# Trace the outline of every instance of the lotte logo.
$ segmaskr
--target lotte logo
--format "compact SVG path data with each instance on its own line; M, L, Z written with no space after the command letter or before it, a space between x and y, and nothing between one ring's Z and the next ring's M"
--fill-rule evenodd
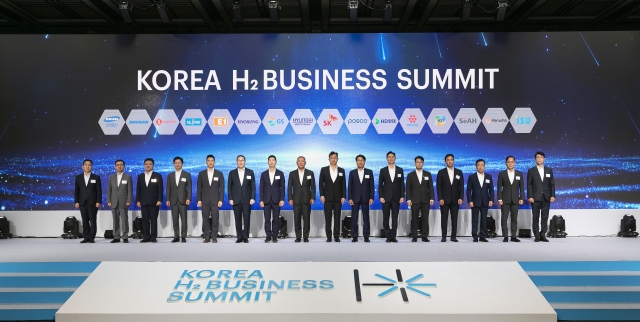
M162 125L162 123L163 123L161 119L157 119L156 122L157 125Z
M328 114L328 116L329 120L325 120L323 123L323 126L332 126L332 122L334 121L338 121L338 117L335 116L331 114Z

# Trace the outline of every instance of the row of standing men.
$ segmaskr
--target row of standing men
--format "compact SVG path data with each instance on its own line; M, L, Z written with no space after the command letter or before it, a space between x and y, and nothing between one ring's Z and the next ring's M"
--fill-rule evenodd
M386 242L396 242L399 205L406 201L411 208L412 221L411 225L412 241L429 241L429 208L434 202L433 182L431 172L423 170L424 160L420 155L414 158L416 169L408 174L405 187L404 170L395 164L395 153L390 151L386 156L388 165L380 170L378 178L378 195L383 208L383 227L387 233ZM215 168L215 157L209 154L206 159L207 168L198 174L196 189L196 205L202 209L204 243L217 243L220 209L224 200L224 174ZM346 170L337 166L338 152L329 153L329 165L321 169L318 185L324 209L327 242L339 242L341 207L347 200ZM555 184L552 169L544 166L545 156L541 151L535 153L536 165L527 172L527 199L531 202L533 214L532 228L536 241L548 241L545 237L550 205L555 199ZM297 169L290 172L287 190L289 204L293 206L296 242L309 241L311 207L316 196L315 174L306 167L306 158L300 155L297 159ZM233 207L236 229L237 243L248 243L251 207L255 202L256 188L254 171L245 167L245 157L240 155L236 158L237 168L229 172L228 189L229 202ZM464 197L464 179L462 171L454 167L454 154L446 154L445 159L446 167L440 170L436 178L436 187L441 216L442 242L446 242L449 214L451 215L451 241L457 242L457 227L458 211ZM141 242L157 242L157 219L163 196L163 180L160 174L153 171L154 160L148 157L144 162L145 172L138 175L136 189L136 205L141 209L144 237ZM525 191L522 172L515 169L515 157L509 156L505 159L506 169L499 174L497 183L498 201L501 207L503 242L509 242L507 220L511 217L511 241L516 241L518 209L524 202ZM277 160L272 154L268 159L269 169L261 173L260 206L264 211L265 242L276 242L279 229L279 212L285 201L285 174L276 168ZM102 202L100 177L92 172L93 162L87 158L83 163L83 174L76 176L74 200L75 207L80 209L83 222L83 243L95 243L97 210ZM173 161L176 171L168 175L166 187L166 204L171 209L175 242L186 242L187 230L187 208L192 202L192 175L182 170L183 158L175 157ZM127 242L129 229L128 210L133 200L132 176L124 172L125 162L119 159L115 163L116 172L109 177L107 203L112 209L114 236L112 243ZM485 161L480 159L476 161L476 173L469 175L466 193L472 212L472 240L486 242L486 220L489 207L493 205L494 181L490 174L484 173ZM364 242L370 242L369 206L374 202L374 178L372 170L365 168L366 156L359 155L355 157L357 168L349 172L348 201L355 215L362 210ZM358 242L358 216L354 215L351 220L352 242ZM422 227L418 227L420 214L423 218Z

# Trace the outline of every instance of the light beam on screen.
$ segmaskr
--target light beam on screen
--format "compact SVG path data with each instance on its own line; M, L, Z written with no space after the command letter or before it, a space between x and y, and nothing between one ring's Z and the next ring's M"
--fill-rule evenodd
M7 123L7 124L4 129L0 135L0 140L1 140L8 127L11 123L12 121L15 117L16 111L14 111L14 113L12 115L9 119Z
M598 66L599 66L599 62L597 60L586 40L581 32L578 33L581 35L581 36L584 42L592 56L597 65Z
M168 89L165 93L165 98L163 104L161 108L161 111L163 111L165 107L168 96L168 94L169 90ZM154 134L154 138L158 137L157 136L157 132L158 134L157 127L156 130Z
M621 103L629 117L629 118L638 132L640 133L640 130L637 125L629 111L626 105L620 97L617 91L614 89L616 96ZM1 135L0 137L1 139Z
M439 53L441 59L442 57L442 56L438 40L437 35L435 32L434 34L437 46Z
M380 38L381 48L382 59L386 61L386 56L384 47L383 36L384 35L380 34Z
M486 39L483 32L481 32L481 35L483 39L485 47L486 46L488 46Z

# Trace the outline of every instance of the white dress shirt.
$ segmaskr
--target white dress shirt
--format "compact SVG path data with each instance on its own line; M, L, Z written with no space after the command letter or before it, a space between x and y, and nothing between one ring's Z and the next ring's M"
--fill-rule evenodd
M515 170L508 170L507 168L508 177L509 179L511 184L515 183L514 182L515 176Z
M117 174L117 187L119 187L123 174L124 173L121 173Z
M478 179L479 179L481 189L483 187L484 179L484 173L481 173L477 172Z
M146 185L148 188L149 183L151 178L152 172L145 172L145 179Z
M275 168L274 171L269 170L269 173L270 183L273 184L275 176Z
M304 177L304 170L300 171L302 170L298 170L299 178L301 186L302 185Z
M417 174L420 185L422 182L422 170L416 170L416 174Z
M330 177L331 175L332 182L335 182L338 175L338 169L336 166L335 169L330 166L329 168L330 172Z
M391 179L392 183L394 181L395 173L395 165L394 167L388 166L389 172Z
M451 168L447 167L447 171L449 176L450 182L452 184L453 184L454 176L454 168Z
M207 168L208 174L208 176L209 184L212 185L212 182L214 174L214 170L213 168L210 172Z
M362 169L358 169L358 174L360 182L361 183L363 182L364 176L364 168Z
M542 181L544 181L544 166L536 166Z
M85 186L88 186L90 178L91 173L87 174L84 175Z
M240 185L244 184L243 183L245 170L244 169L240 170L238 167L238 174L240 182Z
M180 178L181 174L181 170L179 171L175 171L175 180L176 186L179 186Z

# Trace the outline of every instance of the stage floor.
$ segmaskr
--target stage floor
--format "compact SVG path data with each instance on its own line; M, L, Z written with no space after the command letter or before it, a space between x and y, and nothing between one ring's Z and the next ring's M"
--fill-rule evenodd
M236 244L234 239L219 239L217 244L203 243L201 238L188 238L186 243L171 243L171 238L159 238L157 243L140 244L138 240L132 240L127 244L120 243L112 244L106 239L96 239L96 244L79 244L79 240L67 240L60 238L20 238L0 240L2 251L0 262L14 262L117 261L169 261L284 262L336 262L357 261L404 262L489 261L640 261L640 238L594 237L572 237L561 239L550 239L549 243L534 243L532 239L524 239L519 243L509 242L504 244L501 237L490 239L489 243L473 243L471 237L459 237L459 243L450 242L441 243L439 237L431 238L431 242L427 243L422 242L412 243L410 238L401 237L398 243L385 243L385 239L371 238L371 243L364 243L361 237L357 244L343 238L341 243L327 243L325 238L311 238L309 243L295 243L293 238L281 239L277 244L265 243L263 238L251 238L248 244Z

